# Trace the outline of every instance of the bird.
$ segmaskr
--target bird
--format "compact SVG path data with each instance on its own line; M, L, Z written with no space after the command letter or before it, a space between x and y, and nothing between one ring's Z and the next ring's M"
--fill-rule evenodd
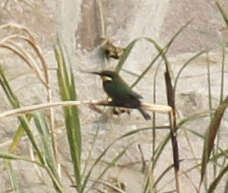
M143 116L145 120L147 120L151 119L150 115L142 108L140 99L144 98L143 97L132 90L124 80L120 77L118 73L114 71L104 70L105 71L95 72L89 72L91 73L100 76L103 82L103 88L107 95L111 98L113 106L120 107L130 108L139 110L139 111Z

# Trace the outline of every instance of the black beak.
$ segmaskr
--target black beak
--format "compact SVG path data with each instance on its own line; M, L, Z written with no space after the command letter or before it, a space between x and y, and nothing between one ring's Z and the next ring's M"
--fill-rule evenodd
M89 72L89 73L101 76L102 75L101 72Z
M101 76L102 75L101 72L91 71L93 72L89 71L80 70L80 72L85 73L93 74Z

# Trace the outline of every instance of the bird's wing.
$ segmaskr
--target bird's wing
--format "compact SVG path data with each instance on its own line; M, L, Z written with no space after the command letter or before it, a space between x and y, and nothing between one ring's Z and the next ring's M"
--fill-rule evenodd
M131 94L132 96L138 98L136 99L144 98L142 96L135 92L131 90Z
M125 88L123 89L126 93L127 94L131 97L139 99L144 97L142 97L142 96L132 90L124 80L120 78L122 86L122 88Z

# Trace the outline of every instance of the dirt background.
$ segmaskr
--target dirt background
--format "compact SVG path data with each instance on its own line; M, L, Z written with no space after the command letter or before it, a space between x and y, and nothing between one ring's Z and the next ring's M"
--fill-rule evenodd
M100 48L102 36L100 10L104 13L105 36L113 41L115 45L125 47L134 39L140 37L149 37L155 40L161 45L165 45L180 27L192 19L191 23L177 39L172 46L168 54L174 75L176 74L185 61L200 51L207 49L211 49L209 56L203 55L186 68L179 82L177 89L178 112L180 120L197 112L202 112L208 110L207 62L209 59L211 70L213 101L214 105L218 104L220 88L220 72L222 57L220 42L227 39L227 32L222 18L215 5L214 0L166 0L157 1L145 0L129 0L101 1L103 7L99 7L96 0L64 0L15 1L9 0L7 4L3 0L0 10L0 25L11 23L23 24L33 32L43 51L48 62L52 79L51 83L54 93L54 100L59 101L56 77L56 64L53 49L58 34L68 53L68 58L73 67L79 100L96 99L103 99L105 95L102 90L100 78L81 73L81 70L92 70L111 69L117 64L116 60L105 61ZM99 114L84 106L80 108L83 139L83 160L87 157L94 136L97 130L100 134L93 153L93 159L112 141L123 134L137 128L150 127L151 121L145 122L137 111L132 111L130 116L126 114L117 117L112 115L110 109L104 109L104 115ZM142 191L145 175L141 172L140 155L138 148L139 143L146 160L150 160L152 138L151 133L143 132L136 136L120 142L108 153L105 159L108 161L130 142L135 142L120 161L120 165L113 168L106 178L113 183L118 182L124 183L126 187L126 192L137 193ZM12 86L23 105L46 103L46 98L44 89L29 68L18 58L2 48L0 62L3 65ZM192 160L193 156L200 159L202 151L202 140L182 130L178 134L180 153L180 158L185 160L181 165L181 192L190 193L195 192L194 186L198 186L200 175L197 169L184 175L186 171L200 160ZM32 166L23 162L14 162L14 168L19 175L21 186L24 192L34 193L43 192L52 192L44 185L49 183L46 178L40 178ZM140 74L147 66L156 53L155 49L147 41L139 41L126 62L124 69ZM0 119L0 150L6 150L16 130L17 122L15 118ZM59 131L58 140L61 162L65 165L70 166L68 147L65 137L65 132L62 128L62 114L61 109L56 109L56 125ZM155 68L152 68L142 81L134 89L143 96L146 103L153 103L153 86ZM168 144L155 170L155 176L160 175L162 171L172 163L172 158L171 144ZM161 66L157 79L157 103L166 105L165 87L163 74L164 70ZM173 175L173 170L161 182L158 186L161 192L172 191L175 187ZM0 192L11 191L7 172L0 165ZM208 125L208 118L190 122L186 127L204 133ZM228 123L226 119L222 124L221 133L222 144L226 147L228 135L227 130ZM11 108L1 89L0 94L0 108L2 112ZM29 154L29 146L26 137L21 144L17 154L24 155ZM157 125L165 125L169 122L167 115L157 114ZM157 145L168 132L167 130L157 130ZM120 73L128 83L134 81L135 77L124 72ZM1 38L14 32L9 29L0 31ZM62 178L69 192L73 192L69 181ZM221 4L228 13L228 1L222 0ZM222 192L228 176L218 188L218 192ZM224 96L228 94L228 85L225 83ZM227 65L225 65L225 77L227 81ZM131 164L135 162L140 164Z

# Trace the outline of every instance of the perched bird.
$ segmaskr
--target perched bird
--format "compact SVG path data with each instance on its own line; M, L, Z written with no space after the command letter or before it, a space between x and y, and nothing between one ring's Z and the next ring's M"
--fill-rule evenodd
M141 104L140 98L143 98L139 94L135 93L120 76L116 72L112 71L102 71L100 72L92 72L90 73L98 75L102 78L103 82L103 89L112 100L113 106L124 107L129 108L138 109L145 119L148 120L151 118L149 114L142 109Z

